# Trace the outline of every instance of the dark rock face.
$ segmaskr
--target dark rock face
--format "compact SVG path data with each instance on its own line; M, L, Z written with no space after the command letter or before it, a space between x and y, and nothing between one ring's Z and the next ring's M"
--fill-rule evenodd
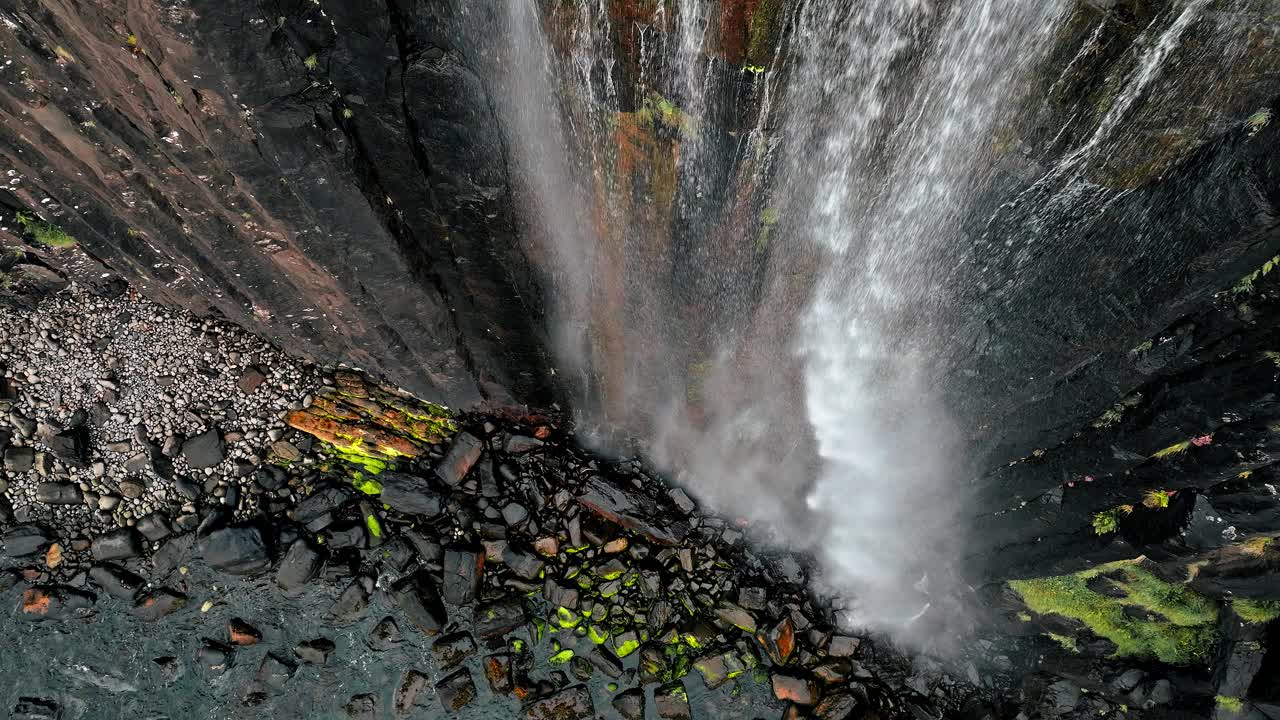
M243 575L256 573L266 569L270 564L266 541L261 528L252 524L248 524L215 529L200 539L199 544L201 553L206 562L215 569L231 574Z
M466 2L418 3L323 8L312 3L291 3L282 25L245 23L251 3L200 0L186 13L128 11L124 3L109 2L73 15L44 11L42 2L10 15L12 26L0 46L34 82L0 112L4 160L24 176L17 203L37 208L94 254L155 298L205 314L219 313L295 351L324 361L351 360L430 398L456 405L540 399L545 382L531 301L537 297L515 234L502 146L486 83L473 72L475 47L462 24ZM102 175L76 172L86 164L104 169ZM135 39L130 46L118 29L125 26ZM33 120L40 133L18 130Z
M402 512L433 517L441 512L441 498L424 478L398 472L385 472L378 477L383 487L381 498L382 502Z

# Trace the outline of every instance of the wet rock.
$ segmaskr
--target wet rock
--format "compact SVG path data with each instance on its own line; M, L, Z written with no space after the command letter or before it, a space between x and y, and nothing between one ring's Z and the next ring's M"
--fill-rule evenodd
M663 645L655 643L647 643L640 649L639 656L638 677L640 682L645 685L658 682L668 675L669 670Z
M325 553L320 549L313 546L309 540L303 538L293 542L286 553L276 573L276 582L283 589L290 591L297 590L318 576L325 563Z
M12 720L62 720L64 716L61 707L56 701L46 698L26 696L20 696L13 707Z
M22 593L18 603L18 608L22 617L29 619L48 619L61 620L83 618L90 616L96 599L92 594L62 585L43 585L29 588Z
M529 516L528 510L523 506L517 503L509 503L502 509L502 515L505 523L510 526L517 525L524 522Z
M845 636L833 636L827 646L827 654L832 657L852 657L859 648L861 641L856 638Z
M186 596L182 594L167 588L161 588L145 593L139 597L135 603L133 611L135 616L144 621L154 621L167 616L185 607L188 601Z
M385 651L393 648L402 642L403 636L395 620L388 616L379 621L370 632L369 643L372 648L378 651Z
M587 720L594 717L595 713L591 695L586 686L576 685L562 690L555 694L532 703L525 709L524 720Z
M643 689L633 688L618 693L612 700L612 704L616 712L625 720L642 720L645 716L645 695Z
M54 536L48 528L38 524L26 524L11 528L4 533L2 540L5 556L17 558L43 554L54 541Z
M546 563L533 555L520 552L508 546L503 552L503 563L513 571L517 576L526 580L536 580L542 572Z
M135 526L138 531L150 541L157 542L164 539L173 533L165 515L159 512L154 512L145 516L138 520Z
M69 467L80 468L86 467L90 456L91 440L88 428L82 425L54 435L42 437L42 440L56 457Z
M432 652L438 664L443 668L450 668L462 662L476 652L476 646L470 634L466 632L455 632L441 637L432 644Z
M303 456L302 452L292 443L286 440L279 440L274 442L270 445L270 449L272 456L285 463L291 463L300 461Z
M393 472L384 472L377 477L383 487L381 501L395 510L402 513L434 517L440 514L442 507L442 498L430 485L426 479L403 473Z
M579 594L577 588L571 588L562 586L552 580L548 579L544 585L544 596L554 607L561 607L572 610L576 610L579 605Z
M331 640L324 638L318 638L299 642L294 648L293 653L302 663L321 665L327 664L327 660L337 647Z
M435 689L442 705L446 710L457 711L469 704L477 697L477 691L469 671L463 668L447 676L435 685Z
M252 395L266 379L266 375L261 369L256 366L248 366L242 372L237 381L237 385L240 391L246 395Z
M155 579L162 580L193 557L196 543L194 535L182 535L168 539L153 555L151 559Z
M799 677L791 674L774 673L772 677L772 685L775 697L781 700L804 706L812 705L817 701L818 695L816 685L811 679Z
M728 651L720 654L700 659L694 662L694 667L701 675L707 687L713 690L718 688L730 680L742 674L747 669L734 651Z
M259 630L242 619L238 618L233 618L227 623L228 635L230 642L234 645L244 647L255 645L262 640L262 635Z
M216 466L223 461L225 454L225 448L221 432L216 428L210 428L204 432L187 439L182 445L182 454L188 465L195 469L202 469Z
M109 595L120 599L131 600L135 597L139 590L147 584L145 579L113 563L98 563L89 569L89 577L96 585Z
M475 622L474 629L477 636L483 640L488 640L500 637L522 626L526 620L526 616L523 604L518 598L507 598L481 605L475 612Z
M137 499L143 496L146 491L146 483L142 478L135 476L124 478L118 485L120 495L128 499Z
M378 714L377 696L370 694L359 694L351 697L344 707L348 720L377 720Z
M775 665L785 665L791 659L796 646L794 625L790 617L785 617L766 633L761 633L758 637L759 642L766 650Z
M233 648L211 639L203 638L201 648L197 651L196 660L197 664L207 673L216 675L225 672L230 666L233 660L234 654Z
M270 564L266 543L261 529L256 524L243 524L214 529L199 540L200 553L208 565L216 570L230 574L239 575L252 574L266 570Z
M296 671L295 665L274 653L269 653L263 657L256 674L257 681L263 685L278 690L283 688Z
M588 660L598 669L606 675L612 678L618 678L623 674L624 667L620 659L610 650L602 646L596 646L588 655Z
M536 552L546 557L555 557L559 549L557 538L547 536L536 540L533 546Z
M509 454L522 454L543 447L545 443L537 438L520 435L509 435L504 443L503 450Z
M472 467L478 460L483 450L483 441L468 433L464 432L457 434L449 450L435 469L437 476L449 486L457 486L465 477Z
M264 490L271 492L277 491L282 488L287 484L288 476L284 469L275 465L271 465L266 467L257 469L254 473L254 480L257 485Z
M1158 706L1166 705L1172 702L1174 697L1172 686L1169 680L1165 679L1159 679L1152 687L1144 706L1148 708Z
M294 520L309 525L314 521L337 510L353 497L354 490L348 487L336 485L328 485L318 489L298 504L289 514Z
M467 605L474 601L479 590L485 560L483 550L467 547L454 547L445 549L443 582L444 600L455 605Z
M161 677L162 681L165 685L170 685L176 682L185 674L186 669L184 664L179 658L171 656L156 657L152 661L155 665Z
M858 711L859 701L854 695L846 693L839 693L823 698L814 709L813 715L820 720L852 720L861 716L854 713Z
M696 509L696 505L681 488L673 488L668 491L669 497L681 513L687 516L692 514Z
M426 635L431 636L439 634L447 619L445 609L429 576L426 572L421 571L396 582L392 587L392 595L395 602L411 623Z
M5 470L11 473L24 473L31 470L34 465L35 451L29 447L9 447L4 452L4 456L3 465Z
M1073 712L1081 697L1081 687L1067 680L1061 680L1054 683L1047 688L1045 696L1045 701L1054 715L1064 715Z
M353 622L358 619L363 612L368 606L374 587L374 580L367 576L362 575L353 579L351 583L347 586L327 611L327 616L330 624L343 624Z
M50 482L42 482L37 485L36 496L37 501L51 505L79 505L83 503L82 492L78 486L70 483Z
M412 669L407 671L400 685L393 694L392 708L395 716L401 718L408 717L420 703L428 698L423 697L423 691L429 687L430 679L424 674Z
M483 664L485 676L492 692L496 694L504 694L512 691L513 685L511 678L512 656L507 653L497 653L486 657Z
M121 528L100 535L93 539L91 549L94 558L99 561L106 561L124 559L140 556L143 552L142 539L138 533L132 528Z
M715 616L724 623L731 625L749 633L755 633L757 626L755 618L743 608L731 603L723 602L714 611Z
M685 688L682 682L677 681L660 687L655 693L655 704L659 718L666 720L691 720L692 717Z
M593 478L584 486L584 492L576 498L579 504L606 519L643 536L652 542L663 545L677 545L688 533L688 525L683 521L665 517L660 508L651 500L643 496L609 484L600 478Z

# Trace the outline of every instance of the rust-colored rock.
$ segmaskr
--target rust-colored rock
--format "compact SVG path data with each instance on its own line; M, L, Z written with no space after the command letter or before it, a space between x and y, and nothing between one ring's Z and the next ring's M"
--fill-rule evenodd
M809 679L790 675L774 674L772 678L772 684L775 696L780 700L788 701L798 705L812 705L819 699L815 683Z
M765 648L775 665L784 665L790 660L795 648L795 629L790 617L784 617L782 621L766 632L757 633L757 639Z
M56 568L62 563L63 557L63 553L62 546L58 543L53 543L46 552L46 565L51 569Z
M254 645L261 641L262 637L261 632L240 618L232 618L228 623L228 634L230 642L235 645L244 647Z
M21 600L21 612L34 615L47 615L49 611L51 603L51 595L47 590L40 588L31 588L24 591Z

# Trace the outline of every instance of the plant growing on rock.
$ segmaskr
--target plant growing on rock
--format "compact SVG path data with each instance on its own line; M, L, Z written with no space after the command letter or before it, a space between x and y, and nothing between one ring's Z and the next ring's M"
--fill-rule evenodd
M1117 531L1120 518L1129 514L1133 511L1132 505L1122 505L1095 514L1092 524L1096 535L1103 536Z
M55 225L34 218L22 212L18 212L15 217L16 222L23 227L24 231L37 242L53 248L61 248L73 246L77 243L76 239Z
M1176 491L1156 490L1152 490L1145 493L1143 500L1143 505L1150 509L1163 509L1168 508L1170 500L1176 493Z

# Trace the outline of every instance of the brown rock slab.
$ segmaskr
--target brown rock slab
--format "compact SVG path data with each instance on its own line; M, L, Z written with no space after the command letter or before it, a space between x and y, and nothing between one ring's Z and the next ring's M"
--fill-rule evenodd
M458 486L470 470L479 459L483 451L483 441L466 432L456 435L452 444L445 456L436 467L436 474L442 481L451 486Z
M530 704L525 710L524 716L525 720L587 720L594 717L595 712L590 692L583 686L579 685L567 688L553 695Z
M457 711L469 704L477 697L477 691L469 671L463 668L447 676L437 683L435 688L441 704L446 710Z
M588 481L583 492L577 499L579 504L606 519L643 536L652 542L663 545L676 545L688 534L689 528L687 522L664 513L655 501L641 495L612 485L598 477Z
M818 697L816 685L811 679L788 674L776 673L772 676L772 685L775 695L778 699L806 706L814 704Z
M392 708L395 716L401 718L408 717L419 704L420 697L430 684L429 676L410 668L406 673L400 685L393 694Z

